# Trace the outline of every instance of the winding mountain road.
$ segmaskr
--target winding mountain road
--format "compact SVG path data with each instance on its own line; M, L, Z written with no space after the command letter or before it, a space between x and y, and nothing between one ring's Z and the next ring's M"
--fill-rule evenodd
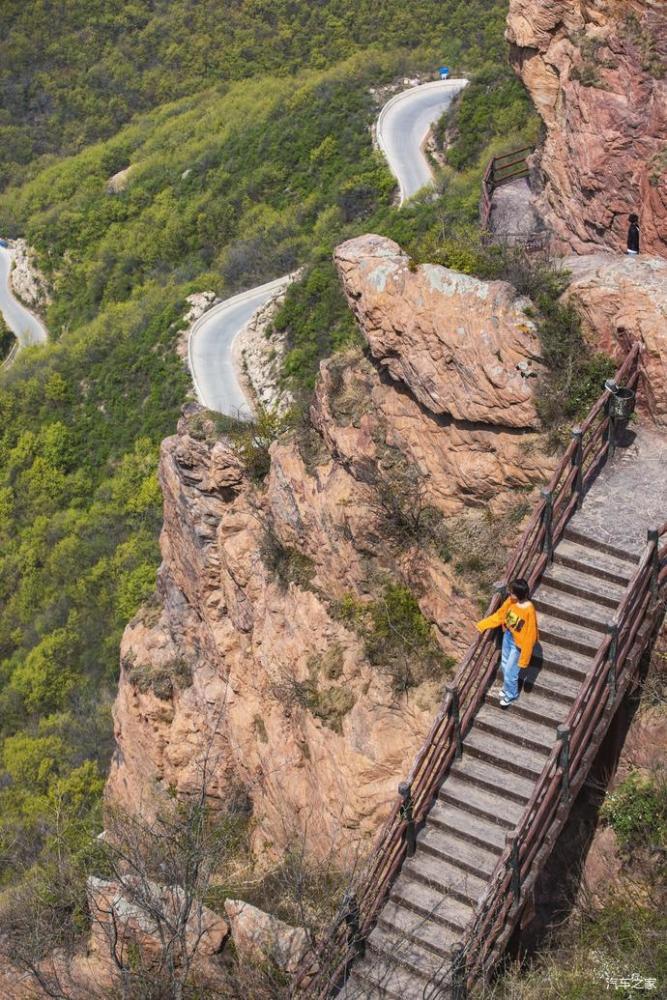
M249 419L252 415L252 409L240 385L233 357L232 346L236 337L252 315L274 295L288 284L292 276L285 276L229 299L208 310L191 328L188 345L188 361L196 393L200 403L209 409L241 419ZM383 108L377 121L377 140L399 185L401 204L433 180L431 168L423 149L423 144L430 127L444 112L468 81L464 80L449 80L429 83L414 87L391 98Z
M9 281L13 254L11 249L0 247L0 309L7 325L17 338L18 348L32 346L45 343L48 339L48 332L38 317L19 302L12 292ZM13 348L8 357L3 364L3 368L9 364L17 352Z
M384 105L377 122L377 142L398 182L401 204L434 180L431 167L423 149L423 145L431 125L439 119L468 81L464 79L457 79L423 84L397 94Z
M288 275L235 296L211 308L193 324L188 343L188 360L196 392L200 402L209 409L240 419L250 419L252 411L238 379L232 351L233 342L240 331L257 310L290 282L292 276Z

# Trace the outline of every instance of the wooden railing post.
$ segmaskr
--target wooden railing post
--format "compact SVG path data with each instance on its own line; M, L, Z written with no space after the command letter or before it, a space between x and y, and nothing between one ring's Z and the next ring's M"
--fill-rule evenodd
M551 491L543 488L541 492L544 502L543 521L545 529L545 534L542 549L547 555L548 560L552 561L554 552L553 537L553 495Z
M401 817L406 825L405 835L406 843L406 852L408 857L412 857L416 849L416 831L413 813L413 805L411 787L407 782L401 782L398 787L398 792L402 799L400 810Z
M459 698L458 691L455 686L448 685L445 690L450 696L450 714L453 720L454 725L455 745L455 759L461 759L462 755L462 739L460 721Z
M509 855L507 865L511 875L510 890L515 905L520 902L521 890L519 859L519 845L516 830L506 834L506 846L509 847Z
M651 580L650 584L651 594L653 601L657 600L659 592L660 558L659 547L659 529L649 529L647 535L648 543L653 545L651 565Z
M452 947L451 995L452 1000L467 1000L466 965L466 958L464 946L461 942Z
M617 691L617 663L618 655L619 625L616 623L611 623L608 627L611 638L608 655L608 696L607 707L611 708L615 702Z
M347 928L348 964L358 957L362 957L365 951L365 943L360 929L359 908L356 896L353 892L349 891L345 893L343 901L343 918Z
M557 737L561 744L559 763L562 774L562 795L565 802L569 801L570 795L570 728L564 725L559 725L557 729Z
M572 436L576 443L574 453L572 459L572 464L577 470L573 485L573 489L577 496L577 509L581 508L583 501L583 430L579 427L575 427L572 431Z

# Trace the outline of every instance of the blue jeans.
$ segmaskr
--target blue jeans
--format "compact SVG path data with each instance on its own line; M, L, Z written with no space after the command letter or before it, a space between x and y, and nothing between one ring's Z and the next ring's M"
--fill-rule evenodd
M501 663L501 667L503 675L503 693L508 700L512 701L517 699L519 695L518 683L519 677L519 668L518 663L520 655L520 649L516 644L509 630L506 630L503 635Z

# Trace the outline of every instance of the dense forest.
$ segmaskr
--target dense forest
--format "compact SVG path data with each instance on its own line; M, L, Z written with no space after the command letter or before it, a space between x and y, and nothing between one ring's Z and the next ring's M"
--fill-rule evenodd
M427 47L433 55L461 68L472 68L486 61L505 64L502 34L506 4L500 0L414 0L409 5L397 0L316 0L135 0L125 3L103 0L3 0L0 55L0 185L25 170L32 174L50 156L67 154L111 136L137 114L213 86L251 77L288 77L306 68L325 69L359 51L386 51Z
M86 859L90 834L99 830L98 803L111 747L110 705L115 692L120 634L125 624L154 588L162 510L156 470L159 441L173 431L189 382L175 351L186 295L212 287L221 296L305 265L306 277L293 290L278 321L291 338L284 376L300 394L311 389L318 360L355 335L329 260L336 241L370 228L385 232L416 248L429 243L449 217L459 226L475 224L480 169L490 148L536 135L536 117L505 61L503 0L420 0L412 5L367 2L193 3L183 0L9 3L2 6L1 127L5 190L0 199L0 232L28 238L53 289L53 302L45 315L53 343L24 353L2 380L0 409L0 881L49 869L57 812L60 836ZM393 206L394 181L371 144L370 127L380 108L370 89L417 71L431 71L443 58L481 81L460 104L468 111L455 144L457 166L442 173L437 204L424 200L399 214ZM500 129L483 109L491 99L499 112ZM121 171L123 183L108 183Z

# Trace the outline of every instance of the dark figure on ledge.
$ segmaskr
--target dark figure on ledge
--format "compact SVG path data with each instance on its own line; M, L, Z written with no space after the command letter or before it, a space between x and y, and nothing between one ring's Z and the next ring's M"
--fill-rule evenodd
M629 227L627 241L627 255L635 255L639 254L640 244L639 217L634 213L629 216Z

